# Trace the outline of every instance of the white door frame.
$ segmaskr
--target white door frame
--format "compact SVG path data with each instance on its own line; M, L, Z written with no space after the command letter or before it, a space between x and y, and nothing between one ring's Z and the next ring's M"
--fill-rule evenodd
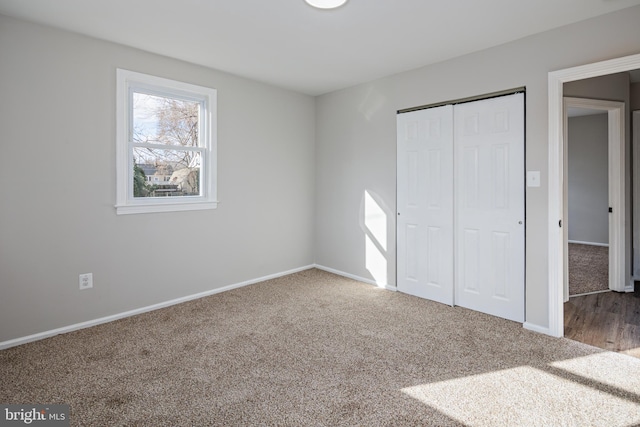
M635 201L640 201L640 171L638 165L640 165L640 110L632 111L632 132L633 138L632 142L633 174L633 192L632 199ZM633 251L634 255L633 264L633 279L640 280L640 209L636 209L632 209L633 225Z
M567 82L632 70L640 68L640 54L629 56L551 72L548 75L549 124L548 153L548 221L549 225L548 234L548 293L549 335L560 337L564 336L564 321L563 317L564 285L563 231L559 224L563 217L564 196L563 181L564 156L563 149L563 84Z
M624 292L627 284L625 270L625 225L624 221L626 209L625 196L625 119L625 106L623 102L571 97L564 97L563 122L563 183L563 192L564 196L563 205L563 219L564 295L564 302L568 301L569 297L568 264L568 123L568 108L575 107L596 110L608 113L608 203L613 212L609 216L609 252L608 272L609 284L609 289Z

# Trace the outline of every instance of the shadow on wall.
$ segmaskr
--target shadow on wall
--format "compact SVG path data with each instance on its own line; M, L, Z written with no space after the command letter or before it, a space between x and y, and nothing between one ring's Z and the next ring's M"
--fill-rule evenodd
M369 190L365 190L361 201L360 210L360 226L364 233L365 245L365 266L368 271L377 285L381 287L385 287L389 284L388 277L388 234L390 219L391 217L389 208L385 204L381 197Z

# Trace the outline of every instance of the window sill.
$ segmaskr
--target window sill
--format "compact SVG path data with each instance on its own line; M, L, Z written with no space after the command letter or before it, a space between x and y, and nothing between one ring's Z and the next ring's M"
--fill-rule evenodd
M216 202L205 202L183 203L157 204L122 205L116 205L116 212L118 215L127 214L141 214L148 213L171 212L202 210L216 209L219 202L215 201Z

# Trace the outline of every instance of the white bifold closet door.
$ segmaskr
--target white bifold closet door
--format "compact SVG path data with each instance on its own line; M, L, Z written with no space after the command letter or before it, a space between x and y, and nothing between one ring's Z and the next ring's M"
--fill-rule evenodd
M397 184L398 188L397 245L397 285L399 291L451 305L457 305L520 322L524 320L524 96L520 93L501 97L398 114Z

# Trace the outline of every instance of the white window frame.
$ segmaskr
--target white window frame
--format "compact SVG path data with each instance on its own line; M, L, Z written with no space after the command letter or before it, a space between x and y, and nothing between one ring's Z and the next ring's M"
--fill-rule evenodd
M116 195L116 214L130 214L212 209L217 207L217 191L216 187L217 165L217 91L214 89L140 73L117 68L116 125L116 178L117 182ZM134 90L161 96L173 97L201 102L201 112L199 122L199 137L202 156L201 163L201 187L199 196L164 197L133 197L133 170L134 166L132 133L131 129L133 117L132 99Z

